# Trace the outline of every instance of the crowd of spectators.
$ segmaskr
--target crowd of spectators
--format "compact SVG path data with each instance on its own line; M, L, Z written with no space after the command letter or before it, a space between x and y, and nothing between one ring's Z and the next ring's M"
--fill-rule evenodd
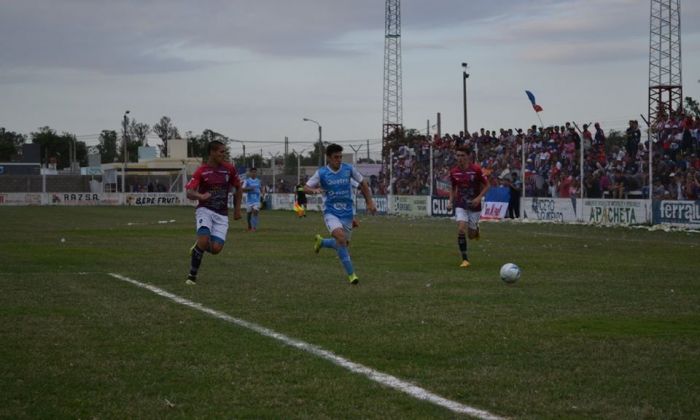
M381 174L377 192L381 194L390 188L395 195L426 195L430 193L430 157L432 145L433 195L447 195L449 187L449 169L455 164L453 150L462 144L471 147L476 151L477 159L493 185L509 185L518 176L523 182L523 196L565 198L582 196L589 198L648 198L650 190L655 199L678 200L697 200L700 195L700 118L676 116L664 119L657 125L650 136L643 134L638 121L631 119L625 132L606 133L599 123L580 125L569 122L544 128L533 126L525 130L520 129L480 130L468 136L461 132L456 135L433 136L430 140L425 136L401 136L389 144L392 169ZM653 151L653 186L649 189L649 138L651 138ZM583 172L581 168L581 153L583 145Z

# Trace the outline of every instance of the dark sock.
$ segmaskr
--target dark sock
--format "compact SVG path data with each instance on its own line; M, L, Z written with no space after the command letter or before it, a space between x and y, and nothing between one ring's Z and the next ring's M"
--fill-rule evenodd
M251 213L247 213L247 219L248 229L251 229L252 227L251 222L251 218L252 214Z
M465 234L461 233L459 234L458 235L458 243L459 247L462 257L463 260L467 260L467 242Z
M191 256L191 260L190 275L196 276L199 268L203 259L204 251L197 246L196 245L193 249Z

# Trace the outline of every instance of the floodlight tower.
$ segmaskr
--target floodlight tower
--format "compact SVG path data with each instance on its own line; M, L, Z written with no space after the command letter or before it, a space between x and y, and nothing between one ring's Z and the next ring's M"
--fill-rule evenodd
M388 141L393 133L400 131L402 127L402 82L401 59L401 33L400 0L385 0L385 32L384 65L383 110L383 141L382 154L385 161L388 157Z
M649 79L648 112L649 123L652 128L656 127L658 122L681 110L683 106L681 56L681 21L680 0L651 0L650 25Z

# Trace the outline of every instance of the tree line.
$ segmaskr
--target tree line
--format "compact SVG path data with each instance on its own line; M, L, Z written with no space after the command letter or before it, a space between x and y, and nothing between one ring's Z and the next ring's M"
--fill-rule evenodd
M181 138L179 130L168 116L164 116L155 124L151 126L124 115L119 132L115 130L102 130L98 138L98 143L91 152L84 141L78 140L75 134L64 132L60 134L48 126L41 127L27 135L8 130L0 126L0 162L21 161L22 145L27 144L39 144L41 164L45 165L50 162L55 162L58 169L70 167L72 156L82 166L88 166L88 153L95 152L100 154L101 163L124 162L126 156L128 162L138 162L138 148L147 144L147 136L151 133L155 134L163 141L158 146L161 156L168 156L167 139ZM208 142L215 140L228 144L233 141L224 135L210 129L205 129L200 135L194 135L190 132L185 133L188 156L206 158ZM276 164L282 165L290 171L295 171L298 161L301 160L302 165L312 165L318 161L319 148L317 144L307 157L299 156L295 152L283 157L276 157ZM271 161L260 153L230 157L231 161L240 166L262 166L265 161L267 166Z

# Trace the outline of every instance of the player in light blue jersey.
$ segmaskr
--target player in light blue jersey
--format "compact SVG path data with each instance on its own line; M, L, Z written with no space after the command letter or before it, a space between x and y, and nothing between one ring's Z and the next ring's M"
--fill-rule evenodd
M317 254L321 248L331 248L335 249L351 284L357 284L359 279L354 270L347 246L352 234L352 225L354 213L354 200L352 179L359 183L360 189L365 198L367 210L371 215L377 211L368 185L359 172L351 165L342 163L342 145L332 144L326 148L326 153L328 164L318 170L307 182L304 188L307 194L323 194L323 209L324 221L333 238L324 238L317 234L314 249Z
M253 167L249 169L248 176L243 184L242 189L246 193L246 207L248 227L248 231L256 231L258 227L258 217L260 208L261 196L264 188L261 183L261 180L257 176L257 169Z

